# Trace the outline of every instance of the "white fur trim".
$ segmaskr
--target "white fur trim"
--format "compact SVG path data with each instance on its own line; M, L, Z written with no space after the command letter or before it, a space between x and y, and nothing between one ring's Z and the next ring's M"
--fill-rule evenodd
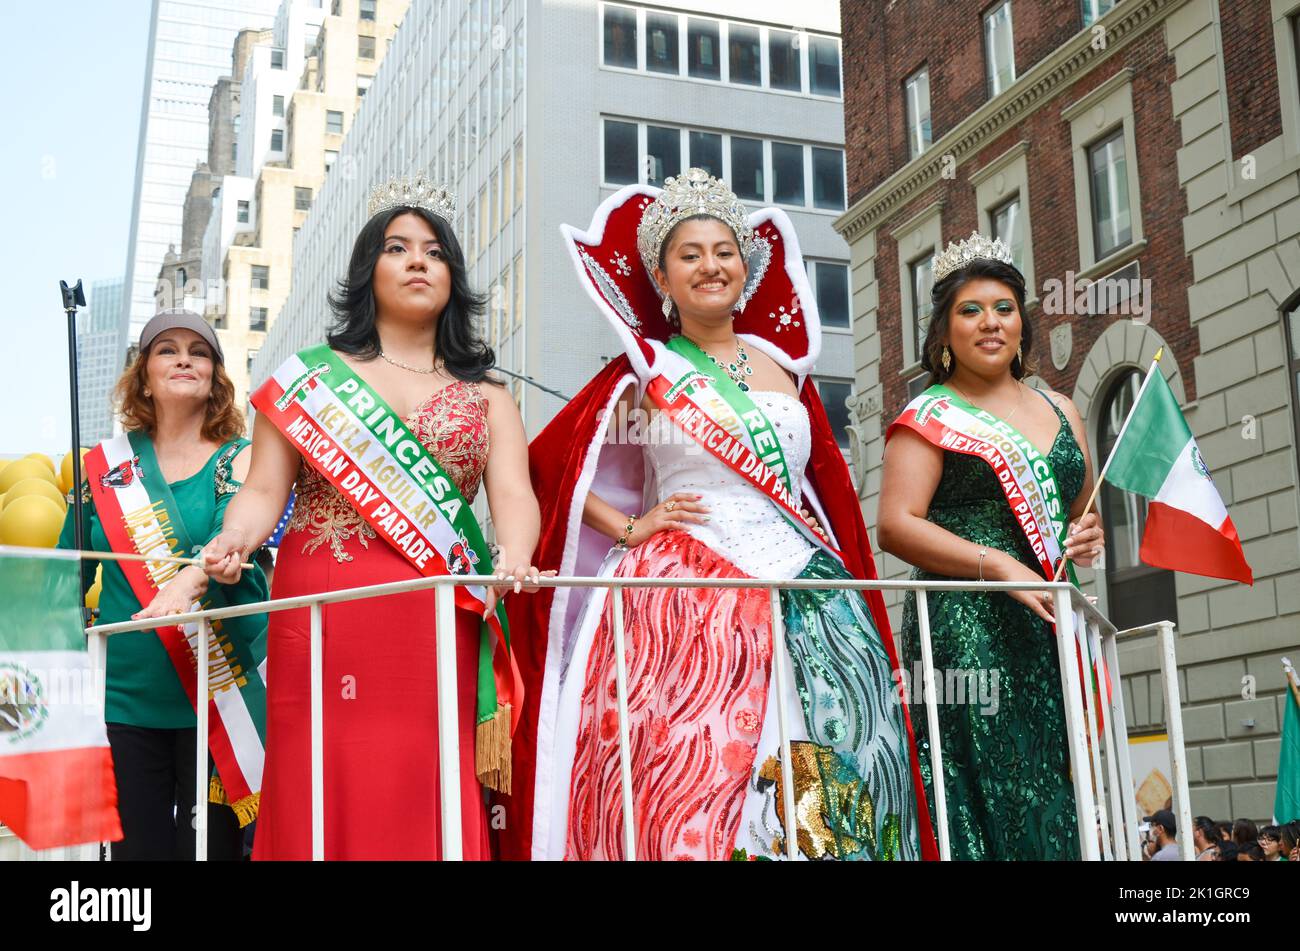
M592 592L564 587L556 590L548 620L548 644L538 716L533 807L532 852L534 859L544 858L549 840L552 796L551 782L554 772L554 748L564 644L563 630L572 593L589 597ZM577 558L586 498L595 479L601 445L605 440L610 418L618 401L628 386L639 386L635 375L625 374L615 384L603 410L592 441L587 447L582 469L577 480L566 523L565 544L559 571L562 576L572 575Z

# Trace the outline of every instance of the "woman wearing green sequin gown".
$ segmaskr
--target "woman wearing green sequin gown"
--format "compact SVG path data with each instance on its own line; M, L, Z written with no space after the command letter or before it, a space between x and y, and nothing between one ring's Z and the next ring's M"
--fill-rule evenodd
M928 600L935 667L950 849L953 859L988 860L1078 859L1078 832L1050 595L1040 591L932 593ZM1005 248L974 235L947 261L937 259L932 312L922 360L934 396L960 396L952 402L1012 427L1048 461L1070 522L1063 555L1078 565L1090 566L1100 552L1104 535L1095 512L1080 517L1092 486L1092 469L1080 414L1068 397L1024 384L1033 328L1024 316L1025 284ZM888 432L879 510L879 546L915 566L913 580L969 579L1043 581L1047 573L1015 515L992 464L980 456L942 448L910 427L896 423ZM908 684L921 663L915 594L907 594L903 614L903 664ZM927 716L916 686L909 695L927 795L934 810ZM965 698L944 696L940 684L946 671L978 671Z

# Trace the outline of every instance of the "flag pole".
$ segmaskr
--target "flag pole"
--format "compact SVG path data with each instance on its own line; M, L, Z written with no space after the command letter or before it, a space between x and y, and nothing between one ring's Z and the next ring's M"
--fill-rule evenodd
M1158 365L1163 353L1163 345L1157 351L1130 410L1125 419L1107 458L1095 481L1092 492L1080 516L1080 520L1088 514L1095 502L1107 472L1132 417L1154 373L1158 371ZM1063 556L1051 580L1059 581L1066 564L1067 559Z
M1283 657L1281 660L1290 691L1298 706L1300 706L1300 682L1297 681L1297 674L1288 657Z

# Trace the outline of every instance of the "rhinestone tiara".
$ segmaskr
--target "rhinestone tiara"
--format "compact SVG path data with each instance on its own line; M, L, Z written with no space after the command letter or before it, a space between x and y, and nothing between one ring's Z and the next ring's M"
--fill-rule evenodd
M679 176L666 178L662 191L645 210L637 231L637 248L647 273L652 273L658 262L660 249L674 227L682 221L696 215L707 215L718 219L730 227L737 239L742 258L748 260L754 246L754 235L745 206L724 182L711 176L704 169L692 167Z
M453 193L441 185L437 185L421 175L410 178L396 178L375 186L372 190L368 205L368 217L399 207L417 207L428 211L449 222L453 219L456 209L456 199Z
M1011 250L1000 238L989 239L974 230L968 238L959 243L950 242L946 249L935 257L933 268L933 279L936 284L949 274L979 259L993 260L1014 266Z

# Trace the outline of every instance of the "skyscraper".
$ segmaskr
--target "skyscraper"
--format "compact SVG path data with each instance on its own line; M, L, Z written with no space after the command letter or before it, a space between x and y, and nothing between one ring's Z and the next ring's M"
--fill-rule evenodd
M130 233L125 274L125 330L130 340L155 311L154 295L156 279L169 244L181 246L184 200L196 165L206 159L208 150L208 106L214 83L229 71L232 42L240 29L270 27L280 0L154 0L140 129Z
M582 290L557 229L564 222L585 227L599 202L630 182L656 184L694 164L728 179L752 209L778 204L792 217L808 266L826 335L816 381L842 443L854 366L848 317L848 246L832 225L845 208L843 103L841 85L838 0L817 0L799 6L797 23L778 0L695 0L655 5L557 0L414 0L343 141L336 169L325 180L294 244L292 287L251 368L254 389L287 355L322 339L328 317L325 295L343 275L374 183L421 171L454 190L460 203L453 226L465 253L472 284L489 295L482 330L504 373L523 375L570 396L622 348ZM511 383L530 434L535 434L564 403L516 378Z
M112 390L123 368L126 346L122 333L125 301L123 279L96 281L91 286L87 308L79 314L77 341L80 445L90 447L113 434Z

